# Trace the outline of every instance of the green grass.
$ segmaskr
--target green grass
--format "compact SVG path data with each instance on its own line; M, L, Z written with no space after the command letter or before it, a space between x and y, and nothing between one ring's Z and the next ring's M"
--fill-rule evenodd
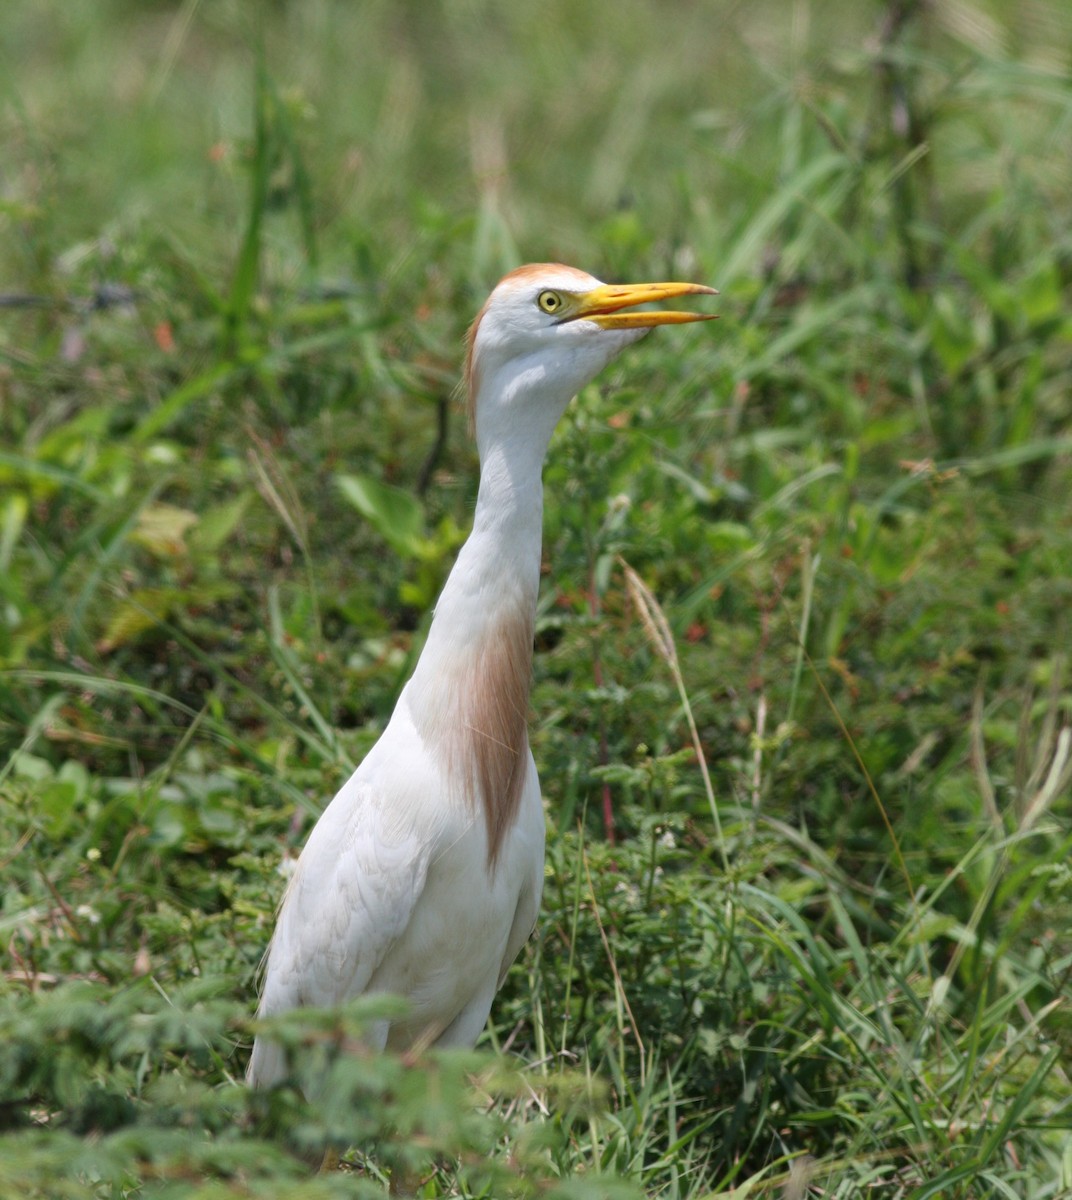
M1072 56L1072 17L1061 2L689 5L541 3L85 3L8 5L0 13L0 977L0 1197L317 1197L383 1194L386 1171L418 1171L427 1196L1031 1198L1072 1196L1072 663ZM319 1092L250 1095L241 1084L260 962L283 872L343 775L372 745L421 646L426 614L469 524L476 463L454 396L463 329L503 269L557 257L609 278L693 277L721 288L717 326L653 334L575 401L551 446L531 726L551 835L542 918L474 1054L402 1061L351 1052L370 1010L293 1014L279 1024ZM318 1178L306 1166L333 1145L352 1169Z

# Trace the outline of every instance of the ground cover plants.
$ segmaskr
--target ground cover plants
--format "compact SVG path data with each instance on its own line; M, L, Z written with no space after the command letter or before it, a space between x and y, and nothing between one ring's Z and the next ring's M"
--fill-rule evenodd
M1059 1197L1072 1195L1072 665L1069 660L1072 583L1072 15L1056 2L686 5L522 4L96 2L2 7L0 40L0 1197L382 1196L389 1171L414 1172L424 1197ZM578 398L552 443L531 729L547 802L549 850L543 915L475 1053L403 1061L356 1051L371 1006L290 1015L279 1027L322 1090L249 1095L242 1083L257 976L288 862L341 778L376 739L421 644L428 609L468 526L476 465L454 389L464 327L503 270L558 258L616 280L689 276L720 287L720 322L688 340L663 329ZM344 1169L317 1177L307 1165L334 1146Z

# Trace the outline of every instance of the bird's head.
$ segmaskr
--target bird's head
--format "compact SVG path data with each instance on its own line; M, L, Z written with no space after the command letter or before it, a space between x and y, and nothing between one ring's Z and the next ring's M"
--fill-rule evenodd
M508 274L495 287L468 332L465 377L471 422L482 450L488 442L506 437L533 439L545 448L555 424L573 396L624 348L656 326L713 319L712 315L668 310L637 310L638 305L688 294L718 294L712 288L690 283L605 284L581 270L559 264L530 264Z

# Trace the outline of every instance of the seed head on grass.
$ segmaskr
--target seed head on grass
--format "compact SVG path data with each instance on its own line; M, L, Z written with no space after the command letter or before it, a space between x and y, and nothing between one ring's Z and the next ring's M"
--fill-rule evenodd
M702 745L681 671L673 635L664 613L655 596L639 576L624 559L618 557L625 576L627 590L650 642L656 652L668 665L677 688L700 768L716 834L723 869L728 872L729 860L717 805Z

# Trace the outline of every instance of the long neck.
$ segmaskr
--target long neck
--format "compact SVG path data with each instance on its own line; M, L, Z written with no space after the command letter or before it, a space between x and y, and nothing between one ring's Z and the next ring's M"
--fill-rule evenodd
M543 446L508 438L481 444L481 476L473 527L440 595L424 649L406 695L416 727L441 756L447 771L477 812L482 809L487 829L489 862L492 866L516 814L528 763L527 717L533 634L541 555Z

